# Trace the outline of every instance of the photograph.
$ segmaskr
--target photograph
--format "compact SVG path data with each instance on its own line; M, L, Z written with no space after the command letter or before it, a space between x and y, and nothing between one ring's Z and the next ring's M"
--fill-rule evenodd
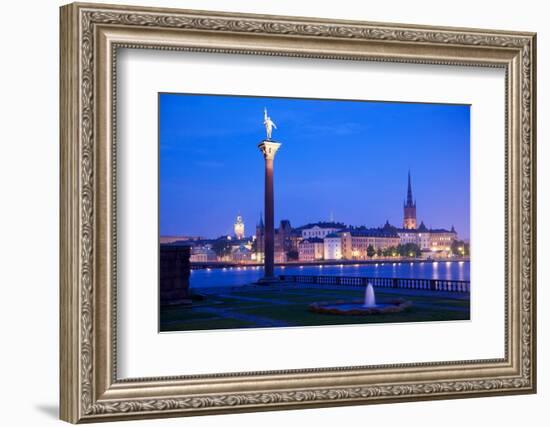
M162 92L158 96L159 194L159 332L256 328L276 328L360 324L470 320L470 105L362 100L296 98Z

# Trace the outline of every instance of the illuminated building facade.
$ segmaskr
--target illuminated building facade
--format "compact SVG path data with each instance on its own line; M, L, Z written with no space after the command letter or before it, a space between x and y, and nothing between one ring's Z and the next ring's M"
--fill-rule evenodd
M413 229L398 229L397 232L400 238L400 242L402 245L409 244L414 244L418 246L422 250L426 250L430 248L430 233L428 229L422 221L420 227Z
M433 229L429 231L430 235L430 251L435 252L442 251L447 253L451 252L452 243L457 239L457 234L453 226L451 230L441 229Z
M241 245L236 248L236 249L232 251L231 256L233 261L239 263L243 263L252 261L252 251L245 245Z
M192 247L190 259L191 262L214 262L218 260L216 253L215 253L208 244L203 246L198 246Z
M385 226L381 228L366 228L362 227L353 229L346 230L340 234L342 242L342 256L346 259L357 259L359 260L368 258L368 247L371 246L375 251L382 250L391 247L396 247L400 242L400 238L395 228L387 222Z
M324 255L324 243L323 239L317 238L308 238L310 239L305 239L298 244L299 261L314 261L323 259Z
M332 222L318 222L320 223L309 224L303 227L301 232L304 239L313 238L319 238L323 239L329 234L338 232L345 228L344 224Z
M342 240L340 235L335 233L327 234L323 240L324 244L324 260L339 260L343 258L342 251Z
M417 229L398 229L397 231L402 245L410 243L415 244L423 251L438 252L444 252L450 255L452 244L458 237L453 225L450 230L444 229L428 229L422 221L420 225Z

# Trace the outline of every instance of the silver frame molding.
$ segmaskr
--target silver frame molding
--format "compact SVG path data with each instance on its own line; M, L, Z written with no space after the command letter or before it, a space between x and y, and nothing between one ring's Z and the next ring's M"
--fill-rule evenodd
M536 392L536 186L535 103L536 35L532 33L331 20L77 3L61 7L60 120L61 151L60 254L60 418L71 423L300 408L528 393ZM506 86L502 92L506 100L505 183L506 190L505 227L505 350L503 359L312 369L121 380L117 378L116 357L116 60L118 48L156 49L351 60L496 67L506 69Z

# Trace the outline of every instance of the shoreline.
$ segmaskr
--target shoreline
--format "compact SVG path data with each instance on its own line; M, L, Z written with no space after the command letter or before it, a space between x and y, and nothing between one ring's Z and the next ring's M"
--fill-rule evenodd
M275 263L275 267L295 267L318 266L322 265L325 266L371 265L380 264L423 263L446 262L470 262L470 257L457 257L449 259L427 259L415 258L411 259L407 258L383 258L367 260L322 260L307 262L297 262ZM206 262L204 263L191 263L191 269L195 270L206 269L240 268L249 267L263 267L264 263L244 263L222 262Z

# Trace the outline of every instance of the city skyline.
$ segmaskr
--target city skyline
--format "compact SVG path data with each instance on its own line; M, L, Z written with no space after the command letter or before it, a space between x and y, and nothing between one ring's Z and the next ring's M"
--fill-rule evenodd
M450 228L453 224L461 239L470 239L469 162L469 105L414 104L379 102L172 94L159 94L160 235L191 235L212 238L231 234L236 215L244 217L246 235L252 235L263 207L263 160L256 147L265 135L261 122L264 106L268 109L278 127L272 138L283 144L276 160L275 187L275 223L287 218L295 226L333 219L348 225L382 226L386 220L398 227L402 227L403 203L407 195L407 174L410 168L419 225L422 220L428 228Z

